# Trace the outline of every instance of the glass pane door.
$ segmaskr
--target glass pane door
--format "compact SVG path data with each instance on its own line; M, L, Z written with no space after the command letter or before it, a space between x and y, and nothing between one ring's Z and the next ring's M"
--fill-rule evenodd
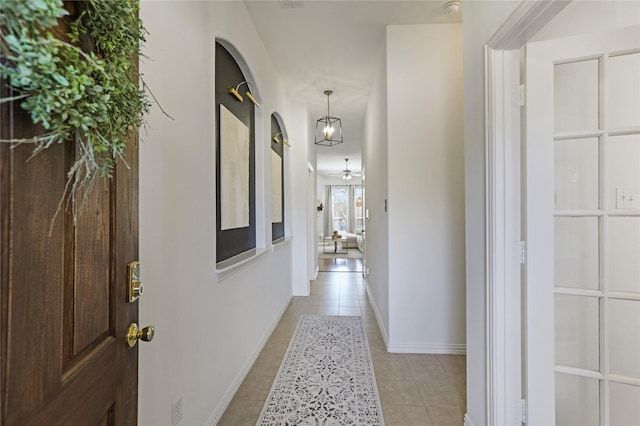
M640 81L640 51L623 51L554 62L554 148L554 248L555 380L556 425L640 425Z

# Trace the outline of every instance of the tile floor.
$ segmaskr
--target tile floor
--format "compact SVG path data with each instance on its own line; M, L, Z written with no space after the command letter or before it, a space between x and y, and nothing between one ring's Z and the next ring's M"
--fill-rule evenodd
M361 258L328 258L322 259L318 259L318 267L320 272L363 272L363 263Z
M463 417L466 410L466 376L464 356L445 355L392 354L387 352L366 292L365 282L361 274L356 272L320 272L317 281L312 283L310 297L294 297L279 323L225 412L218 425L255 425L283 358L300 316L304 314L337 315L352 315L361 316L366 330L386 426L431 425L435 426L464 425Z

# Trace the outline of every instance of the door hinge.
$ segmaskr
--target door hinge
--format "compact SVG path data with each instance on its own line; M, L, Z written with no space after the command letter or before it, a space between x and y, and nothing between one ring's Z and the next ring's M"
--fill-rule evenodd
M525 99L524 84L519 84L521 85L514 85L512 91L512 106L517 107L523 107L525 104Z
M521 264L525 264L526 262L526 242L524 241L519 241L519 263Z

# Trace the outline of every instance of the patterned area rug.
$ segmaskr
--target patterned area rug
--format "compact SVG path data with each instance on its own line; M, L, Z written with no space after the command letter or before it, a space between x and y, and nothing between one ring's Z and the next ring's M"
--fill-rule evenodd
M306 315L301 318L256 425L315 425L319 426L348 425L384 425L380 402L365 332L360 317Z

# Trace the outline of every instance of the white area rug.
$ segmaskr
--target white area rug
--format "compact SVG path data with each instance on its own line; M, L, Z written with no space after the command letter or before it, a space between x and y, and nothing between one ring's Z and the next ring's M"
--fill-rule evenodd
M365 332L360 317L340 316L324 316L306 315L301 317L293 337L256 425L314 425L318 426L349 425L384 425L380 402Z

